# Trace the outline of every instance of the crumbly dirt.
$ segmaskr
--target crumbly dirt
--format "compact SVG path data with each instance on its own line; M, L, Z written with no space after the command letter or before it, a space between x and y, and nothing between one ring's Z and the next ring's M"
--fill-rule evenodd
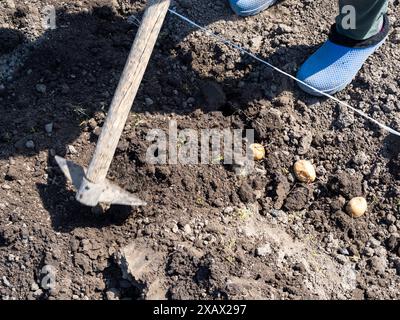
M148 202L148 206L137 208L114 207L103 212L82 206L74 200L74 192L56 165L54 155L62 155L83 165L88 165L137 28L136 18L140 20L146 1L108 0L79 1L65 0L30 1L6 0L0 2L0 299L143 299L156 298L179 299L400 299L400 293L400 171L399 140L329 100L311 97L301 92L294 83L225 45L219 43L172 16L168 16L112 163L109 178ZM286 0L255 17L241 18L234 16L225 0L178 0L173 5L178 11L243 46L293 75L301 64L324 40L337 10L335 1ZM256 142L266 145L266 159L256 164L256 171L244 178L220 161L209 165L150 165L144 160L149 143L145 135L153 128L168 129L168 120L176 120L179 129L228 128L255 129ZM399 49L400 19L399 0L390 4L391 32L387 42L366 64L352 84L337 97L400 130ZM317 181L306 186L296 181L291 170L294 162L301 158L310 159L316 167ZM346 202L353 196L365 196L369 205L367 215L353 220L345 211ZM57 29L43 30L41 20L44 5L55 5L57 12ZM130 259L135 267L128 275L126 262Z

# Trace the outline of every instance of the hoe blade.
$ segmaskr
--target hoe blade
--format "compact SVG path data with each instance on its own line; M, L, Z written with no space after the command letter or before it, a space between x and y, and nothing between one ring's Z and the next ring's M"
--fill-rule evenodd
M133 194L125 190L106 179L102 182L97 184L92 184L92 188L88 191L85 192L85 197L77 196L77 200L85 205L94 206L100 203L133 206L141 206L146 205L146 203ZM85 179L85 175L86 169L83 167L61 157L55 156L56 161L67 180L71 182L75 188L79 192L82 184Z

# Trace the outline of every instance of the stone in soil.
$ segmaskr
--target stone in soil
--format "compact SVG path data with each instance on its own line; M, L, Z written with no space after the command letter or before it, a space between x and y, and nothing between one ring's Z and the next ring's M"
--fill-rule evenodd
M30 149L34 149L35 147L35 145L33 141L31 140L27 140L25 144L26 148Z
M35 88L36 88L36 91L42 94L46 93L47 89L47 86L43 84L37 84Z
M256 255L262 257L263 257L271 253L272 251L270 244L267 243L267 244L261 246L256 249Z
M138 288L149 299L165 299L166 290L163 286L163 279L157 275L160 268L163 268L165 262L165 258L163 254L147 247L145 244L131 243L131 244L120 249L115 256L115 260L121 270L123 278L130 281L132 285Z
M53 130L53 123L49 123L45 125L45 131L49 134L51 134Z

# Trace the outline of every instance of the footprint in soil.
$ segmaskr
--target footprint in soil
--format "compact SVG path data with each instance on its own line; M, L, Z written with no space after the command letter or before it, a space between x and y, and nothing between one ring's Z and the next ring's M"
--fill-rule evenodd
M0 86L0 160L20 155L30 158L45 150L51 150L48 163L48 184L38 186L45 207L49 210L54 224L58 228L72 228L77 225L92 225L91 221L81 217L88 211L69 199L74 195L65 189L65 181L54 160L54 154L65 156L69 145L77 140L83 130L92 132L92 136L97 137L96 131L103 121L98 115L108 108L138 27L130 24L111 7L96 7L86 13L70 14L63 10L57 11L57 28L46 32L36 43L27 43L20 32L7 29L0 29L1 50L0 61L11 56L22 46L28 46L30 50L22 67L14 73L12 80ZM229 115L253 101L264 97L272 99L285 90L293 90L295 95L303 94L292 83L246 57L234 67L242 70L252 68L253 72L243 72L244 77L237 79L228 77L220 83L200 75L192 66L193 56L179 49L188 33L196 31L188 27L183 33L181 22L174 17L168 16L163 30L132 110L138 113L150 112L157 114L189 114L199 108L206 112L219 111ZM314 48L303 46L289 46L278 50L266 59L276 65L294 69L301 63ZM216 7L214 14L202 16L201 24L206 25L218 20L237 20L225 3ZM219 49L210 39L210 44L204 46L203 50L214 48L213 56L218 57ZM182 104L191 97L196 97L196 104ZM80 215L71 221L70 212ZM272 82L276 84L276 91L270 91ZM174 90L179 90L179 95L172 98ZM223 66L230 61L223 60L218 63ZM185 5L178 9L187 14ZM148 96L155 102L146 104ZM89 143L81 141L82 149ZM187 68L176 68L176 63ZM104 220L100 224L113 222ZM185 93L181 88L187 88Z

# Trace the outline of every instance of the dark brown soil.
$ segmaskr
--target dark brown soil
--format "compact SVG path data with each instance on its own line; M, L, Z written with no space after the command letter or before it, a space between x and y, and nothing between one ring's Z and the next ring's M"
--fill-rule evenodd
M13 1L0 3L0 299L120 299L124 298L215 299L400 299L400 174L399 140L328 100L310 97L300 91L293 82L199 32L172 16L168 16L114 158L108 178L148 202L148 206L137 208L113 207L103 213L82 206L74 200L74 192L56 165L54 155L62 155L83 165L88 165L137 28L130 17L140 18L146 1L110 0L82 1ZM177 10L244 46L293 75L300 65L325 39L336 10L334 2L286 0L257 16L244 19L233 16L225 0L178 0L173 4ZM147 147L146 134L153 128L168 129L168 120L176 120L180 129L234 128L255 129L256 141L266 146L267 158L256 164L256 171L245 177L237 176L231 167L218 162L212 165L149 165L145 159ZM399 72L400 49L398 41L400 13L394 10L399 1L393 1L389 14L393 24L389 40L368 62L352 84L337 96L395 128L400 129ZM145 256L153 263L141 273L126 277L118 257L127 245L135 245L134 259ZM317 181L309 186L297 182L291 170L294 162L301 158L312 160L317 170ZM369 204L367 215L353 220L344 210L347 201L353 196L365 196ZM56 5L57 30L43 31L39 20L44 3ZM48 276L54 276L55 287L45 286Z

